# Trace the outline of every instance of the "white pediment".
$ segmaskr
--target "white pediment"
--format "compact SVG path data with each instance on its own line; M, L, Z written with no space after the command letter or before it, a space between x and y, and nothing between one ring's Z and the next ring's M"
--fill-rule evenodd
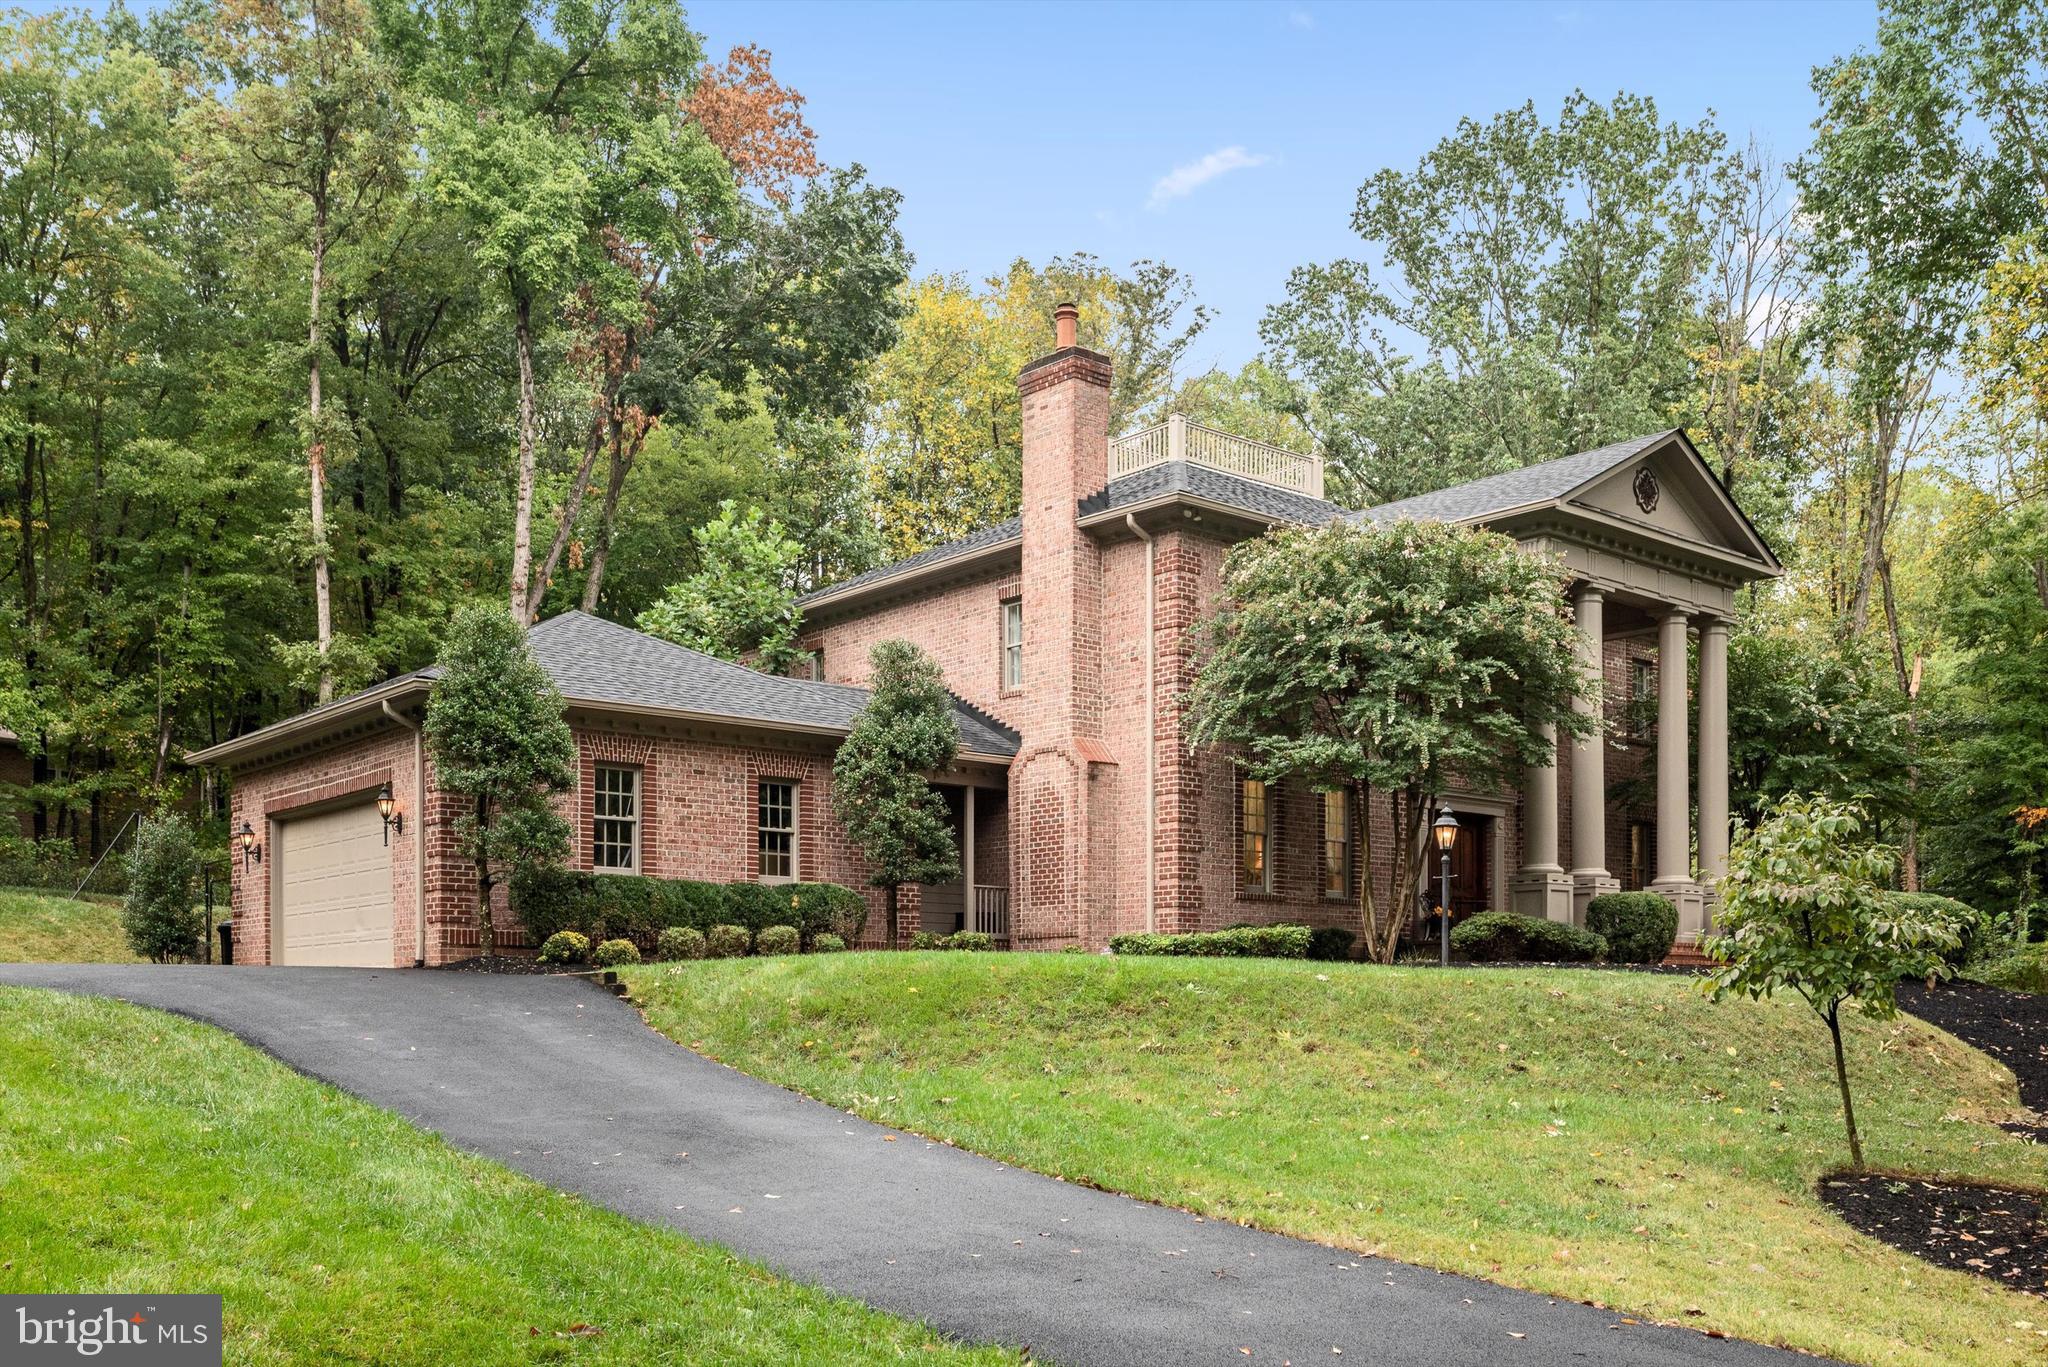
M1721 485L1683 436L1674 433L1671 440L1623 463L1576 490L1565 501L1567 506L1633 529L1646 537L1742 557L1776 568L1776 560Z

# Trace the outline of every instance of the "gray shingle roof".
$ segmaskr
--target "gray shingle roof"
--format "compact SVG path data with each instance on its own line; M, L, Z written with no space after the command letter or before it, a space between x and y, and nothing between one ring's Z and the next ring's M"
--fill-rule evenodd
M1021 518L1013 517L1006 521L975 531L960 539L927 549L911 556L814 591L798 599L799 607L826 596L866 587L932 565L1021 539Z
M1187 461L1167 461L1112 480L1104 490L1080 501L1079 513L1082 517L1136 505L1166 495L1185 493L1243 510L1257 517L1308 525L1320 525L1346 513L1340 505Z
M531 652L567 700L618 706L674 709L744 721L839 730L849 729L869 698L867 689L769 675L698 652L573 609L535 625L528 634ZM955 699L954 717L963 748L974 753L1013 756L1019 747L1019 735L985 713Z
M1519 507L1562 497L1588 481L1677 435L1677 429L1670 429L1424 494L1380 505L1351 514L1356 519L1378 522L1403 518L1456 522L1479 519Z

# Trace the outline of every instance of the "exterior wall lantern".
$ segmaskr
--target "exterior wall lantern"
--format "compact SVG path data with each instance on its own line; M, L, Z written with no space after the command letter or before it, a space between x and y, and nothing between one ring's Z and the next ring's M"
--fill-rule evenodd
M394 831L403 835L403 815L397 811L394 793L391 782L387 781L382 785L376 800L376 806L384 827L384 844L388 847L391 835Z
M1440 964L1448 967L1449 959L1451 910L1450 887L1451 878L1450 857L1457 838L1459 824L1450 810L1446 808L1441 811L1432 828L1435 841L1440 852Z
M257 841L256 833L249 821L245 820L237 834L245 860L245 868L254 864L260 864L262 860L262 850Z

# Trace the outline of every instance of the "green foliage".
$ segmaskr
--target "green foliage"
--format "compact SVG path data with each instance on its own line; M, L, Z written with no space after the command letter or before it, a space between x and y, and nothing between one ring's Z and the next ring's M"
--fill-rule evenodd
M1896 987L1901 978L1947 976L1943 954L1955 950L1961 939L1944 916L1884 895L1896 859L1889 849L1862 842L1866 819L1858 807L1822 798L1789 797L1780 801L1757 825L1740 831L1730 852L1716 934L1702 941L1702 950L1722 965L1707 985L1716 1000L1737 994L1759 999L1789 989L1821 1015L1834 1038L1837 1073L1853 1164L1864 1165L1840 1034L1840 1008L1851 1000L1865 1016L1888 1020L1897 1014Z
M2048 994L2048 946L2036 945L1985 960L1968 970L1967 976L1975 981L2007 991L2041 994Z
M562 929L573 929L599 939L625 938L645 950L655 950L664 930L685 927L702 934L721 924L733 924L751 933L779 924L794 926L805 939L830 931L849 941L858 935L867 913L861 894L840 885L820 883L764 884L749 881L730 884L572 871L553 866L516 870L511 883L511 908L531 937L544 939Z
M1659 963L1668 955L1676 939L1678 921L1676 905L1658 894L1643 892L1615 892L1593 897L1586 906L1586 929L1607 941L1605 957L1616 963Z
M575 746L559 692L527 650L524 631L495 608L479 606L461 610L449 626L438 661L440 671L427 704L424 727L439 790L456 800L459 814L454 827L458 853L475 867L480 948L487 959L494 951L490 888L523 866L557 863L567 851L570 830L550 798L574 785Z
M868 909L866 900L854 889L831 883L801 883L790 886L795 923L810 939L829 932L848 944L857 943L866 924Z
M1333 927L1318 927L1312 929L1308 951L1309 958L1321 961L1345 961L1352 958L1354 944L1358 937L1356 932L1345 928Z
M722 659L737 660L751 652L764 672L785 673L800 657L796 644L801 619L796 604L795 571L803 556L802 548L784 534L782 525L752 507L742 515L736 502L728 499L720 505L717 517L693 533L699 567L691 576L669 585L661 599L640 614L635 626L642 631Z
M641 963L641 956L636 946L628 939L610 939L599 943L591 953L590 960L593 965L600 968L610 968Z
M704 933L692 927L682 926L670 926L662 929L657 936L655 958L660 961L682 961L703 959L706 954L706 938Z
M1451 948L1457 956L1483 962L1530 961L1564 963L1592 962L1606 957L1609 945L1601 935L1569 924L1507 912L1483 912L1457 924L1451 932Z
M936 664L923 650L903 640L880 641L870 653L870 698L834 758L832 804L853 845L867 863L871 883L886 890L888 943L896 942L898 890L903 883L942 883L959 877L960 865L945 801L927 777L950 766L958 750L958 735L952 715L952 701Z
M1876 814L1899 815L1909 807L1906 701L1888 671L1858 643L1843 643L1809 632L1777 630L1744 618L1730 637L1729 654L1730 802L1734 814L1752 822L1775 800L1796 793L1822 793L1841 800L1860 800Z
M979 952L993 951L996 947L995 937L987 933L962 930L947 936L943 947L952 950Z
M762 955L785 955L799 953L801 943L799 933L793 925L770 925L760 930L755 941L755 952Z
M536 956L538 962L546 964L574 964L584 962L590 955L592 946L589 937L574 930L562 930L549 935L542 944Z
M1484 788L1513 786L1523 766L1554 756L1555 735L1587 735L1593 723L1571 707L1582 682L1573 627L1559 589L1561 569L1501 534L1403 520L1386 523L1333 522L1319 529L1280 529L1231 549L1223 570L1224 608L1200 633L1205 651L1191 694L1189 740L1232 747L1250 773L1271 782L1294 778L1320 789L1384 790L1396 804L1393 886L1383 894L1362 879L1362 927L1368 956L1389 961L1415 900L1424 827L1433 797L1457 780ZM1373 867L1369 820L1359 834L1364 866Z
M1890 915L1945 926L1954 940L1940 950L1941 959L1952 968L1961 968L2010 947L2009 940L2001 936L1993 918L1956 899L1924 892L1887 891L1883 897Z
M138 956L160 963L197 958L202 936L211 933L194 904L199 863L189 825L177 815L163 814L144 818L124 859L129 884L121 919L131 947Z
M719 924L710 928L706 935L706 958L716 959L743 957L749 952L753 941L751 933L744 927L728 924Z
M1312 935L1306 927L1286 925L1238 927L1221 931L1180 934L1137 933L1113 936L1108 944L1112 953L1118 955L1206 957L1308 958Z
M810 952L818 953L844 952L848 943L838 935L830 932L821 932L814 937L811 943Z
M909 943L909 949L916 951L933 951L947 948L946 941L948 937L942 933L923 930L912 932Z

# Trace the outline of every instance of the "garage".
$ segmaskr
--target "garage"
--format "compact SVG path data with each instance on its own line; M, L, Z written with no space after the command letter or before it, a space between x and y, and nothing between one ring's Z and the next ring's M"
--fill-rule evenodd
M373 801L365 801L281 822L277 836L279 929L274 961L290 965L391 967L393 963L392 887L391 849L384 843L383 824Z

